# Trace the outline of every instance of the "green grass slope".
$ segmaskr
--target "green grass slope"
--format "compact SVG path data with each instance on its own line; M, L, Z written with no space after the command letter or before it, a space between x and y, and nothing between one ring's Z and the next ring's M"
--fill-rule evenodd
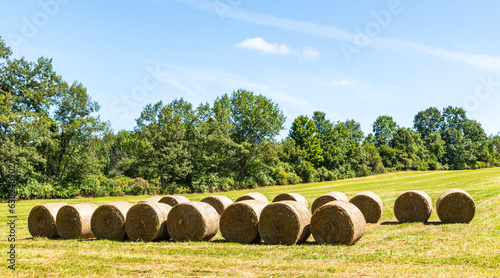
M41 203L63 201L70 203L92 202L99 205L118 200L125 200L133 203L146 198L145 196L60 200L30 200L17 203L16 254L16 270L9 271L7 259L9 227L4 224L0 226L0 264L1 272L18 277L54 277L87 276L102 277L144 276L174 277L181 276L204 277L226 276L245 277L313 277L379 276L383 277L426 276L452 277L457 276L500 276L500 167L473 171L450 171L402 172L331 182L260 188L253 190L264 193L271 201L277 194L284 192L295 192L305 196L311 205L316 197L333 190L343 192L349 197L362 190L369 190L378 194L384 202L384 213L379 224L368 224L365 235L353 246L317 245L311 236L305 244L295 246L245 245L224 242L219 233L211 242L196 243L156 242L152 243L99 240L51 240L31 237L27 228L27 219L30 209ZM407 190L423 190L431 196L435 210L435 203L440 194L450 188L460 188L469 192L476 202L476 216L470 224L451 224L441 225L434 210L428 223L397 224L393 211L393 204L398 195ZM8 204L1 204L0 215L2 223L7 223ZM221 193L234 200L250 190ZM186 196L195 202L211 194L194 194Z

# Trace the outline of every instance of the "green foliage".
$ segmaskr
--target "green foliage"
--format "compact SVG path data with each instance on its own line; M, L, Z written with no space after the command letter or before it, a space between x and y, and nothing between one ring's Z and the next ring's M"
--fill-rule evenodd
M6 198L8 181L7 166L14 166L19 198L25 199L40 198L71 198L77 196L111 196L206 192L216 192L272 185L285 185L303 182L326 181L383 173L387 171L453 169L476 169L500 165L500 136L487 136L480 123L467 118L464 108L448 106L441 111L434 107L418 112L413 121L413 129L399 127L391 116L379 116L373 124L373 134L364 135L358 122L351 120L331 122L324 112L315 111L311 118L301 115L294 120L287 137L277 143L275 138L283 129L286 118L277 104L264 96L242 89L218 97L213 104L203 103L196 107L182 98L166 104L162 102L146 105L137 120L133 131L123 130L116 133L98 117L100 105L90 98L84 85L78 82L68 83L54 71L51 59L41 58L34 62L11 58L11 51L0 38L0 197Z

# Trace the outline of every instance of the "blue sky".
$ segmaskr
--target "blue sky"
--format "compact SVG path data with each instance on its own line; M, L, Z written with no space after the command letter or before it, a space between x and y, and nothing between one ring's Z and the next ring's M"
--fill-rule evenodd
M267 96L279 105L287 117L285 136L294 118L300 115L312 115L313 111L324 111L331 121L351 119L360 122L365 133L371 132L372 124L379 115L391 115L400 126L411 127L415 113L429 107L461 106L467 110L468 117L479 121L488 134L497 134L500 130L500 22L498 1L482 1L480 5L471 1L319 1L195 0L100 1L43 0L39 1L0 1L0 36L14 51L14 57L24 56L31 61L41 56L53 58L54 69L69 82L76 80L86 86L91 97L101 104L101 119L110 122L114 130L132 129L144 106L161 100L166 103L181 97L195 105L204 102L212 103L217 96L242 88Z

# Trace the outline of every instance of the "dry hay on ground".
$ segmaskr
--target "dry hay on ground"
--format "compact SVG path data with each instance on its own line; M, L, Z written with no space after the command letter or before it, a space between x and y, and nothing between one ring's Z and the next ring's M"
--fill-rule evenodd
M221 215L226 208L232 204L234 204L232 200L225 196L219 195L215 195L211 196L208 196L201 200L201 202L204 202L209 204L213 207L215 208L219 215Z
M166 222L170 211L172 207L166 204L144 201L142 201L130 208L126 216L126 222L125 226L128 237L133 241L153 241L166 240L170 238L167 229Z
M177 195L169 195L171 196L166 196L160 199L159 201L160 203L164 203L173 207L178 204L183 203L187 203L191 201L187 198L188 197Z
M89 238L95 237L91 229L91 217L94 212L98 207L97 205L89 203L80 203L82 204L68 205L64 206L59 210L57 214L56 221L57 231L59 236L64 239Z
M338 244L351 245L358 241L364 234L366 226L365 218L359 209L354 204L344 201L332 201L322 206L315 211L311 219L311 232L316 241L317 242L323 244Z
M321 197L316 198L311 207L312 214L313 213L318 209L318 208L327 203L333 201L339 200L348 202L349 200L347 196L344 193L336 191L332 191L332 192L327 193L320 196Z
M475 215L476 207L474 201L470 195L466 191L459 189L448 189L440 195L436 203L436 210L439 217L442 222L447 223L467 223L471 222Z
M94 235L99 239L119 240L123 240L127 238L125 227L126 216L128 211L133 205L130 203L122 201L119 201L99 206L92 215L91 220L91 229Z
M260 238L258 228L259 219L263 209L266 205L258 201L252 200L246 200L244 201L236 202L229 206L222 214L220 220L220 230L222 235L226 241L242 243L243 244L260 242Z
M367 223L377 223L380 219L382 215L383 211L383 203L381 199L378 195L373 192L369 191L362 191L353 196L349 202L353 204L362 212Z
M239 197L235 202L237 202L247 200L255 200L261 202L266 205L270 203L268 199L261 193L257 192L249 192L251 193L247 193Z
M272 203L263 208L261 213L258 226L259 234L265 243L270 244L279 244L288 245L299 244L305 241L310 236L310 224L311 214L307 208L295 201L282 201L280 202Z
M272 202L274 203L275 202L284 201L286 200L295 201L304 206L305 206L308 210L309 206L308 202L306 198L300 194L296 193L281 193L274 198Z
M399 222L426 222L430 217L432 213L432 201L430 197L425 192L418 190L410 190L400 195L396 200L394 206L394 213Z
M28 219L28 227L30 234L34 237L42 237L53 238L57 236L56 216L60 208L67 205L66 203L61 202L57 203L50 203L38 205L33 208L30 212Z
M219 219L220 217L216 210L209 204L202 202L191 202L187 203L182 203L172 207L168 215L167 222L167 230L172 239L176 241L207 241L217 234L219 226Z

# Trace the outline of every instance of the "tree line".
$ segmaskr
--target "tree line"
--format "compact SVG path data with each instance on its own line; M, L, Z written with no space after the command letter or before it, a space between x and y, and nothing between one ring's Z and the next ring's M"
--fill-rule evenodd
M277 104L264 96L242 89L220 96L212 103L203 103L195 107L184 99L176 99L169 103L160 102L147 105L137 119L133 130L122 130L116 133L97 115L101 106L90 98L85 87L77 82L69 84L53 69L51 59L39 58L36 62L11 58L11 51L0 39L0 197L7 197L8 176L7 171L9 164L16 167L17 194L21 198L70 198L76 196L110 196L218 191L341 179L395 171L418 170L456 170L500 166L500 136L487 136L479 122L468 119L464 109L450 106L439 110L433 107L416 113L413 128L400 127L391 116L379 116L373 124L373 132L365 136L358 122L351 120L331 122L324 112L316 111L311 116L301 115L294 120L287 137L278 141L276 137L284 128L286 118Z

